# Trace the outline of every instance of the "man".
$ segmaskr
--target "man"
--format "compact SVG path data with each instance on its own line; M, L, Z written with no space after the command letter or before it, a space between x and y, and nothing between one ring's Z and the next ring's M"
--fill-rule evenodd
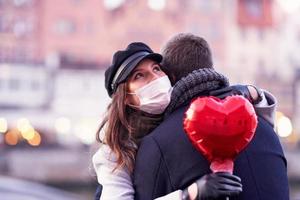
M184 132L183 127L183 120L184 114L189 104L194 97L201 96L206 96L212 94L223 97L229 94L242 94L248 98L252 103L256 103L257 98L252 99L243 86L234 86L228 87L227 78L214 71L210 51L208 45L204 39L190 34L179 34L170 40L163 49L162 53L164 58L162 65L167 72L171 75L174 85L170 104L166 111L166 118L154 131L143 139L138 151L134 175L134 183L136 191L135 199L140 199L144 200L157 198L173 191L185 188L197 180L198 192L198 199L206 199L201 194L201 180L207 180L207 175L211 175L208 161L194 148ZM243 191L236 197L229 199L269 200L284 200L289 198L288 184L286 170L286 161L278 138L271 125L258 115L258 124L255 136L245 150L241 152L235 161L234 171L233 173L241 178L243 187Z

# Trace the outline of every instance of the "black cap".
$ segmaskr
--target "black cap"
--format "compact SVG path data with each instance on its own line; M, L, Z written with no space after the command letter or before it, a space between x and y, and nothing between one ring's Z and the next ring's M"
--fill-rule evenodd
M141 42L135 42L130 44L129 44L125 50L121 50L116 52L113 56L112 63L109 68L105 71L105 87L107 91L109 96L111 97L112 95L116 90L119 84L126 81L126 80L132 71L143 59L147 58L155 61L159 63L162 61L162 57L160 54L156 53L153 52L152 49L145 44Z

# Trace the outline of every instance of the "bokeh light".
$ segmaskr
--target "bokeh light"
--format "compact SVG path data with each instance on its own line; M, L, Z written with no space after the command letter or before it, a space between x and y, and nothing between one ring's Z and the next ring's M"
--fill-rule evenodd
M282 8L288 13L292 13L298 10L299 12L300 6L300 0L277 0L277 1Z
M106 9L109 10L113 10L121 6L124 2L124 0L104 0L103 2Z
M277 111L276 116L277 132L280 137L287 137L291 135L293 130L292 124L290 119L282 113Z
M5 134L5 138L4 139L6 144L11 145L12 145L12 146L17 144L19 139L19 134L18 130L17 130L14 129L9 131Z
M32 146L39 146L41 143L41 139L42 141L41 136L37 131L34 131L34 137L33 138L28 140L28 143Z
M166 1L164 0L148 0L148 5L150 9L151 7L151 9L156 11L160 11L164 9L166 5Z
M25 132L32 128L32 126L30 124L29 120L25 118L22 118L18 120L17 123L17 129L21 132Z
M74 133L77 138L79 138L80 141L85 144L92 144L95 140L96 131L98 127L98 122L96 119L92 118L86 118L80 120L78 124L77 122L74 128Z
M31 127L25 131L22 131L21 134L24 139L29 140L33 138L35 134L35 131L33 127Z
M56 118L55 124L55 126L54 124L56 130L58 134L66 134L70 133L71 126L71 122L70 119L69 119L65 117L61 117L57 119Z
M0 118L0 133L5 133L7 130L7 126L8 128L7 124L7 120L4 118Z

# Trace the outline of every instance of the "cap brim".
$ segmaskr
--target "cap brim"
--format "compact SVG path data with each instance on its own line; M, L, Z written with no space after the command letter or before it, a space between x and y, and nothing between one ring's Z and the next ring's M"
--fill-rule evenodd
M129 77L131 73L135 68L141 61L147 58L155 61L159 63L162 61L162 56L160 54L156 53L150 53L146 55L144 55L142 56L137 58L129 64L119 77L117 81L117 84L124 82Z

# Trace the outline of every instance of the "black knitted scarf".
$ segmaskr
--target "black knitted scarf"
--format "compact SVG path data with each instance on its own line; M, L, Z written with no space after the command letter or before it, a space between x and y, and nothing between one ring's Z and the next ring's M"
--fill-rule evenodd
M178 81L174 86L171 96L171 101L165 112L165 116L167 116L175 110L180 107L190 102L194 97L199 96L203 96L208 95L209 91L218 89L229 86L228 78L211 68L205 68L199 69L194 71Z

